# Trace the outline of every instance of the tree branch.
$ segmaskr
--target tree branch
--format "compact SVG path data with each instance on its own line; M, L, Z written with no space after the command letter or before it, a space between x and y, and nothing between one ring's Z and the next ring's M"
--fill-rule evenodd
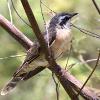
M39 42L39 44L40 44L43 51L44 53L45 51L45 54L46 58L50 65L51 66L56 66L56 63L53 57L52 55L51 57L51 54L50 49L49 49L47 44L42 34L41 33L41 32L36 21L31 9L29 4L27 0L21 0L21 2L23 6L29 21L32 27L33 33L35 33L36 36Z
M64 87L65 91L68 87L68 86L72 86L75 91L79 92L82 86L82 84L72 75L68 72L67 72L59 66L55 67L57 68L54 67L50 68L52 67L48 68L53 71L55 73L63 87ZM85 97L85 100L99 100L100 98L98 98L96 94L91 92L90 90L85 87L84 87L80 94L84 99ZM74 99L71 100L75 100L75 98L77 97L73 96ZM66 91L67 93L69 92L67 91ZM69 91L70 93L70 88Z
M99 14L100 16L100 9L97 4L95 0L92 0L93 3L95 7Z
M20 31L13 25L5 18L1 15L0 16L0 26L3 28L15 39L27 50L33 45L33 42L29 39Z

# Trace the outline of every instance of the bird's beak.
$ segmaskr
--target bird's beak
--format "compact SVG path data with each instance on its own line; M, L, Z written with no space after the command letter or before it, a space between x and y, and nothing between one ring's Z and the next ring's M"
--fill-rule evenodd
M72 13L71 16L71 18L79 14L77 13Z

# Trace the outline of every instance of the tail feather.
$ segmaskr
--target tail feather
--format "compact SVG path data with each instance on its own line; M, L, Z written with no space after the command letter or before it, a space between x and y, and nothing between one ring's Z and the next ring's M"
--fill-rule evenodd
M16 87L17 83L22 80L22 77L13 77L8 83L1 91L1 95L6 95L7 94Z

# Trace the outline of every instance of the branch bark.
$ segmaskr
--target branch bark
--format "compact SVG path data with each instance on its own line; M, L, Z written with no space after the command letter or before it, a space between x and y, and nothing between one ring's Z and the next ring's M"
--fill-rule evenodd
M44 53L45 51L45 54L46 58L50 65L51 66L56 66L57 65L52 55L51 56L51 52L50 49L49 49L47 44L42 34L41 33L41 32L36 21L31 9L29 4L27 0L21 0L21 2L23 6L29 21L32 27L33 33L35 33L36 36L39 42L39 44L40 44L43 51Z
M13 25L5 18L1 15L0 16L0 26L3 28L15 39L27 50L33 45L33 42L29 39L19 30Z
M49 67L49 69L53 71L56 75L58 78L60 82L64 88L66 90L68 86L72 86L73 89L77 92L79 92L81 88L83 85L80 83L82 82L80 82L72 75L68 72L65 72L67 71L63 69L59 66L55 67L57 68L53 67ZM85 87L84 87L80 94L85 100L99 100L100 99L99 96L98 98L96 94L91 92L90 90ZM75 98L74 96L72 100L75 100L76 96ZM69 92L67 91L66 91L67 93ZM70 88L69 91L70 93Z

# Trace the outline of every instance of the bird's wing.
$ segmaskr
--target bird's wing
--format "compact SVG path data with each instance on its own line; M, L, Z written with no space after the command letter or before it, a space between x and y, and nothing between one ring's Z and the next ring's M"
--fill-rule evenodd
M16 71L13 75L15 77L20 75L26 73L26 72L21 71L27 66L35 59L39 56L39 52L40 44L39 46L38 42L35 42L31 48L27 51L27 55L24 61L21 65Z
M34 69L36 72L37 68L32 69L31 71L27 71L27 68L32 61L39 57L41 49L41 48L38 42L35 42L33 46L33 47L28 50L27 55L24 61L14 74L12 79L8 82L2 90L1 93L1 95L4 95L8 93L14 88L16 87L16 85L20 82L18 81L25 80L26 80L32 77L33 75L38 74L36 73L38 72L34 73ZM54 36L57 36L53 34L53 36L51 32L49 35L49 39L47 38L46 33L45 33L44 37L47 43L48 39L49 41L50 46L54 41L56 37ZM41 68L39 65L39 68L40 72L43 68L43 65Z
M32 48L29 49L27 53L27 55L23 63L22 64L16 71L13 75L14 77L18 76L22 76L26 74L28 72L24 72L23 69L25 69L26 65L27 66L34 60L38 57L40 56L41 48L38 42L39 41L35 41L34 46L33 44ZM47 43L49 39L49 45L51 45L54 41L56 37L56 34L54 33L49 33L47 38L47 33L46 32L43 34L46 41ZM34 68L33 70L35 70Z

